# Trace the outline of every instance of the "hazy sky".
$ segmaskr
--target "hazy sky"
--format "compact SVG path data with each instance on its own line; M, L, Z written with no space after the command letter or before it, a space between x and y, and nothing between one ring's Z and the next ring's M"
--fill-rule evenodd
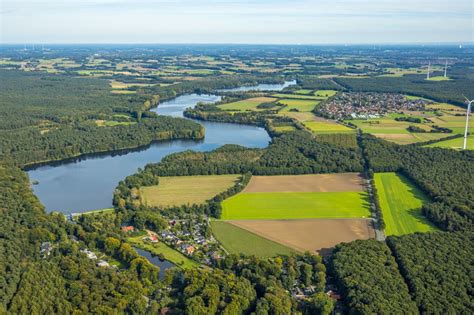
M474 38L473 0L271 0L183 0L179 1L165 0L0 0L1 42L6 43L223 43L400 43L427 42L472 42Z

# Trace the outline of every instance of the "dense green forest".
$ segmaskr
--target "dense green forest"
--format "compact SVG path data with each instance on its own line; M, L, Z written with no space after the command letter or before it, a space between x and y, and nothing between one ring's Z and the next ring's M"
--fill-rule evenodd
M454 314L471 313L474 308L472 275L474 263L472 252L474 244L474 235L470 233L420 233L398 237L389 237L387 243L392 250L400 268L401 273L408 284L411 293L421 313L433 313Z
M331 268L344 297L345 302L352 312L356 314L417 314L417 309L416 305L411 299L407 286L399 272L397 264L388 247L385 243L372 240L365 241L355 241L350 243L337 245L332 258Z
M198 123L183 119L160 116L146 110L158 101L158 97L132 95L128 96L111 94L107 81L93 78L83 78L0 70L0 114L2 118L0 125L0 159L11 162L20 166L46 161L65 159L85 154L133 148L147 145L154 141L174 139L200 139L204 137L204 130Z

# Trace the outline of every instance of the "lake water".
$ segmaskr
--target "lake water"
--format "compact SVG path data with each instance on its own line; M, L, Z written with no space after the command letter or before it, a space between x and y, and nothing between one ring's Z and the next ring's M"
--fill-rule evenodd
M249 147L262 148L268 145L270 138L263 128L251 126L226 123L200 122L206 130L204 139L199 141L185 140L178 140L159 142L154 143L144 148L120 153L110 153L87 156L61 162L55 162L29 170L28 173L31 181L39 181L38 185L32 185L34 192L45 206L48 212L59 211L66 214L111 207L112 203L112 194L119 181L136 172L138 168L143 168L146 164L159 162L166 155L187 150L204 151L212 150L225 144L237 144ZM215 95L207 95L187 94L163 103L153 110L159 114L177 117L181 117L185 108L194 106L199 102L215 102L221 98ZM262 84L251 88L261 90L271 88L275 90L280 90L291 84L287 82L278 86Z
M162 260L157 256L154 255L148 251L138 248L134 248L140 256L147 258L153 265L160 267L159 276L160 279L164 279L165 271L170 268L175 267L175 265L167 260Z

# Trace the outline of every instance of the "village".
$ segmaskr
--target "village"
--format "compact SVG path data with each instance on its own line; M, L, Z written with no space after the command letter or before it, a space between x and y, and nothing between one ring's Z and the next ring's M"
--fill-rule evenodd
M338 120L349 119L362 119L379 118L389 113L400 112L405 110L412 111L424 110L426 105L431 102L423 99L411 99L402 94L388 93L373 93L351 92L342 92L327 100L326 102L322 102L318 108L318 113L325 117Z

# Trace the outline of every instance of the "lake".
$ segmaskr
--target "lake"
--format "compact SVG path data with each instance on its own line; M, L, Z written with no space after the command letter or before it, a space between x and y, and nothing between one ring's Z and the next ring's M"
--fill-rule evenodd
M58 211L67 214L111 207L113 192L119 181L132 174L149 163L156 163L169 154L187 150L204 151L209 151L226 144L236 144L256 148L265 148L271 139L263 128L245 125L226 123L205 122L199 121L206 129L205 138L199 141L187 140L177 140L157 142L143 148L121 152L90 155L60 162L53 162L49 164L37 167L28 171L29 176L31 181L39 181L37 185L32 186L34 192L46 208L47 212ZM159 114L177 117L182 117L184 109L195 106L199 102L214 102L220 100L220 96L210 95L187 94L162 103L152 110ZM253 87L244 87L256 90L262 90L271 87L273 91L278 89L276 85L261 84ZM278 86L280 90L290 84L286 82Z

